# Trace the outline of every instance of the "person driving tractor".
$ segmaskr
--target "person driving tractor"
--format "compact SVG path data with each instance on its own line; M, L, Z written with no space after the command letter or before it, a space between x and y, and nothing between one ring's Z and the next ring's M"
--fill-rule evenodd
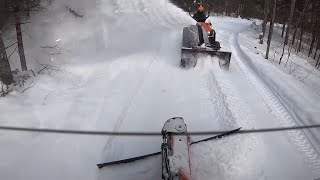
M203 5L202 4L198 4L198 10L194 13L193 18L198 22L205 22L206 20L209 16L209 14L207 15L205 14Z
M204 6L202 4L198 4L198 10L194 13L195 14L191 17L197 21L198 30L199 38L199 42L198 46L200 46L205 43L205 44L209 44L210 43L205 41L206 38L203 38L204 34L205 36L209 35L206 33L208 32L210 36L214 35L214 39L211 40L215 41L215 33L211 28L211 22L205 23L206 19L210 16L210 14L209 12L207 16L204 11ZM205 31L205 33L202 32ZM212 43L214 43L213 41Z

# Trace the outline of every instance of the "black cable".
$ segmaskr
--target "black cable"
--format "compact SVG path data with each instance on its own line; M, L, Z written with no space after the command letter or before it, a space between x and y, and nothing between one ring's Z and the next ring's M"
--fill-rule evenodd
M59 129L37 128L19 127L9 126L0 126L0 130L14 131L29 132L45 133L58 134L66 134L85 135L89 135L110 136L161 136L161 132L128 132L130 131L124 132L100 131L96 131L92 130L93 131L85 130L65 130ZM237 131L235 134L244 134L261 133L272 132L287 131L298 130L316 128L320 128L320 124L315 124L317 125L296 126L284 127L273 128L253 129L246 129ZM188 132L189 135L211 135L227 133L229 131L196 131L192 132Z

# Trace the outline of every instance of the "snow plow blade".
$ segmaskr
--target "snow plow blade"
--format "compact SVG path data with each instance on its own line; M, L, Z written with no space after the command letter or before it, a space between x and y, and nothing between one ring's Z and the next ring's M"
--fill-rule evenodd
M202 48L184 48L183 46L182 50L181 61L180 65L185 68L188 67L195 67L197 63L197 56L201 54L205 54L209 55L213 57L218 57L219 59L219 65L221 69L225 70L229 70L230 62L232 53L230 52L219 51L209 48L206 47Z

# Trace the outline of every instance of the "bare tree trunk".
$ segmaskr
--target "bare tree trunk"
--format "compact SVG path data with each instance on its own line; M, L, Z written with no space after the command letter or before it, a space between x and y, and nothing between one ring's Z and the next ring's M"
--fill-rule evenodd
M224 10L225 13L228 17L227 10L227 1L225 1Z
M296 0L291 0L291 4L290 11L289 20L287 26L285 37L283 47L282 54L279 61L279 65L281 64L283 56L284 56L285 47L288 43L288 40L291 26L294 13Z
M26 6L26 14L29 19L30 17L30 10L29 5L30 1L29 3L30 0L25 0Z
M16 6L14 14L15 18L15 23L17 38L18 47L18 51L20 59L21 67L22 71L27 71L27 66L24 51L22 35L21 26L21 22L19 12L19 8L17 7Z
M265 0L264 9L264 17L262 25L262 31L263 35L262 33L262 38L264 38L266 29L267 21L268 21L269 9L269 0Z
M282 37L283 39L285 30L286 24L286 20L284 20L283 24L281 37Z
M317 23L317 21L315 21L315 22L312 26L312 31L311 29L312 34L312 38L309 50L308 56L309 58L312 52L314 47L312 46L314 46L315 38L315 34L316 32L315 31L316 27L315 27Z
M240 11L241 13L242 5L240 1L238 6L237 13L237 17L241 16L240 15Z
M290 31L291 26L294 13L296 0L291 0L290 14L288 23L285 37L284 45L287 45Z
M318 68L320 67L320 56L319 54L315 67Z
M288 48L288 55L287 60L284 67L286 68L287 64L288 64L291 53L293 46L294 45L289 45Z
M273 12L271 21L270 25L268 38L267 45L266 57L264 58L268 59L270 47L271 42L272 38L274 25L276 12L276 6L277 0L274 0L273 8Z
M294 45L297 31L298 28L295 28L293 35L292 41L291 44Z
M9 84L13 83L13 77L12 75L10 66L6 52L6 49L3 42L1 30L0 32L0 80L6 85L11 85Z
M301 52L302 43L304 32L304 24L301 25L300 34L300 39L298 48L297 52Z
M317 38L317 44L316 48L313 59L316 59L316 57L318 50L320 46L319 38Z

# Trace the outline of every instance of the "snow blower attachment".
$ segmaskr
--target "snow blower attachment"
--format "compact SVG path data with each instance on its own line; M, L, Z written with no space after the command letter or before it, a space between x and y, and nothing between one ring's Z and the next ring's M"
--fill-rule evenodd
M162 162L162 180L187 180L191 179L191 164L189 154L189 147L194 145L208 141L225 137L234 133L238 132L241 128L239 128L211 137L197 141L192 142L189 136L187 131L187 127L182 117L177 117L167 120L161 132L162 134L163 142L161 146Z
M197 19L199 15L193 15L189 12L191 17L198 21L196 25L191 25L187 27L184 27L183 32L182 47L181 60L180 65L185 68L188 67L195 67L197 63L197 57L202 54L206 54L211 56L215 56L219 58L219 65L221 69L228 70L229 68L231 56L231 52L220 51L221 47L219 42L216 39L216 34L212 27L211 22L201 22L210 16L210 12L208 12L208 15L202 19Z
M116 161L99 164L97 164L99 169L109 166L117 165L126 163L130 163L152 157L162 155L162 180L191 180L191 171L190 166L192 162L190 162L189 151L190 146L216 139L222 138L237 132L241 129L239 128L211 137L201 140L192 142L189 136L187 131L187 127L182 117L175 117L166 121L161 132L162 137L163 141L161 145L161 152L158 152L137 157Z
M161 147L162 161L162 179L167 180L189 180L191 172L189 162L189 138L187 134L187 127L182 117L175 117L177 118L172 118L166 121L162 130L163 143Z

